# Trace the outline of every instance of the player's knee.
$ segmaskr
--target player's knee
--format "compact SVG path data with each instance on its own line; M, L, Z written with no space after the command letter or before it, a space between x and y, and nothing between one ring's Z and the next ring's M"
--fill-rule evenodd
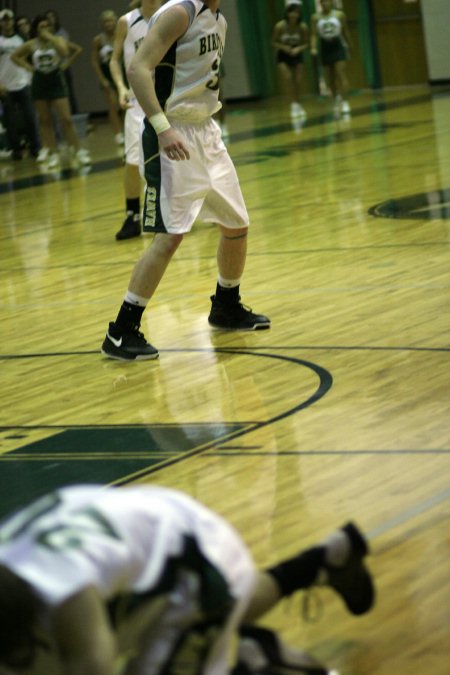
M160 233L155 236L153 245L157 247L158 253L165 257L171 257L175 252L181 243L183 239L183 234Z
M221 232L224 238L228 240L239 239L243 239L247 237L248 233L248 227L234 228L232 229L221 226Z

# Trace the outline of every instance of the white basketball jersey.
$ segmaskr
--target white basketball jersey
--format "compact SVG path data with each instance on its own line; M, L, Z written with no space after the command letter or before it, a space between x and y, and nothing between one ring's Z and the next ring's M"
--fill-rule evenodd
M149 23L149 28L156 23L163 13L178 5L184 5L191 19L187 30L169 50L155 71L155 87L159 102L168 117L191 122L202 122L220 109L221 105L218 100L219 82L219 68L224 49L227 26L226 20L219 11L213 13L202 0L169 0L154 14Z
M106 601L122 596L137 595L163 587L164 592L170 592L176 583L174 575L166 576L172 569L174 560L189 567L193 549L189 542L194 542L203 560L221 570L230 592L237 598L242 592L241 584L244 580L239 566L248 566L248 556L244 545L231 527L221 518L188 496L173 490L155 487L105 488L85 485L62 489L40 499L3 522L0 527L0 562L29 582L47 606L57 605L87 586L95 586Z
M123 45L123 57L125 69L127 71L136 52L147 34L148 26L147 22L141 13L139 9L135 9L124 15L128 25L127 33Z

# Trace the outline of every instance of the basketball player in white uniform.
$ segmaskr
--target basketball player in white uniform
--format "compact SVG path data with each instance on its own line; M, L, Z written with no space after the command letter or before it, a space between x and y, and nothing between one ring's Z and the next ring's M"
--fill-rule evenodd
M131 10L120 18L117 25L112 56L110 62L110 71L118 92L120 106L125 110L124 136L125 140L124 152L125 156L124 187L126 202L126 218L121 228L116 234L116 239L121 240L135 237L141 235L141 207L140 203L141 185L141 180L139 172L139 157L140 129L144 113L133 92L124 80L124 68L128 69L135 54L147 32L147 23L150 18L160 6L163 0L142 0L139 7Z
M117 22L117 14L112 10L103 10L100 15L100 22L102 31L93 38L91 52L91 64L105 97L108 107L108 116L110 124L114 134L115 142L119 145L123 145L124 141L122 120L119 111L119 106L117 90L110 71L110 61L112 54Z
M354 525L348 524L319 545L258 574L243 541L227 522L193 499L177 491L155 487L107 488L84 485L61 489L42 498L8 518L0 527L0 665L13 669L28 668L41 657L40 646L53 653L60 675L115 675L120 655L123 675L224 675L229 670L229 651L231 636L240 629L242 646L238 654L246 673L252 673L255 659L261 671L261 661L279 660L278 667L263 672L291 672L327 675L327 670L299 651L287 653L271 631L263 631L267 649L275 650L269 658L256 627L239 628L246 620L254 620L276 604L280 598L319 582L326 583L339 594L353 614L368 612L374 601L373 582L362 560L367 552L365 541Z
M102 349L107 356L121 360L152 359L158 356L157 350L148 343L139 328L143 311L156 289L174 253L197 218L205 222L217 223L221 230L217 257L219 270L218 281L208 321L213 327L224 330L252 330L270 328L270 321L266 316L255 314L240 302L239 287L245 264L247 244L248 216L235 169L220 135L220 129L212 117L219 109L219 69L224 47L227 24L219 9L220 0L169 0L152 17L147 35L133 61L128 73L135 94L146 115L143 137L143 158L147 186L144 210L144 230L156 233L152 244L137 263L123 304L116 321L110 324Z

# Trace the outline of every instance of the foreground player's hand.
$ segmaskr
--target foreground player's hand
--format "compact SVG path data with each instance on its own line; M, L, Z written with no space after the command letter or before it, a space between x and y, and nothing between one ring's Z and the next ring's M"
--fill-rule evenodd
M173 128L170 128L159 134L158 138L159 140L160 151L167 155L168 158L173 161L181 161L190 159L189 151L178 134Z

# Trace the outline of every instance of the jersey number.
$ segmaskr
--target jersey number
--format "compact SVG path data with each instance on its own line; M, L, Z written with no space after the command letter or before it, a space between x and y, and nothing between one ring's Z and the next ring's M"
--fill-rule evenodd
M218 90L219 86L219 75L220 63L219 59L215 59L212 65L212 78L207 82L206 87L214 91Z
M121 538L101 512L91 507L86 507L72 513L63 523L47 528L43 527L36 536L37 543L55 550L61 550L71 548L81 548L84 540L92 536L100 536L117 539ZM0 530L0 544L16 538L26 531L34 522L41 518L45 520L45 516L60 505L60 500L57 494L52 493L38 500L9 520Z

